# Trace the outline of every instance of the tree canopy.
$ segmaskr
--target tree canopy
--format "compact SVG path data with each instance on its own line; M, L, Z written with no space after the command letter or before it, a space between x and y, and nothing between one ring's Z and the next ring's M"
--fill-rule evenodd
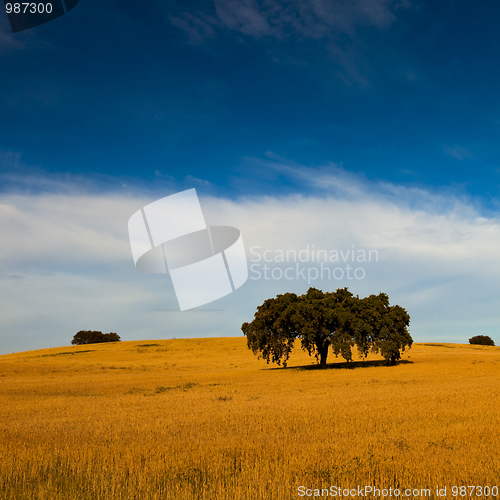
M247 339L248 347L256 354L270 362L286 365L296 339L300 340L302 349L315 356L321 366L326 366L327 358L330 348L336 356L340 355L347 361L352 361L352 348L356 346L361 357L365 358L369 352L379 353L391 364L395 364L406 347L411 347L413 341L408 331L410 316L401 306L389 306L389 297L383 293L360 299L345 288L326 293L312 287L300 297L293 293L288 293L266 300L259 306L252 322L243 324L241 328Z
M75 334L71 343L74 345L81 345L97 343L112 342L120 341L120 336L116 333L112 332L104 334L100 331L80 331L76 334Z
M488 336L480 335L471 338L469 341L470 344L481 345L491 346L495 346L495 344L493 340Z

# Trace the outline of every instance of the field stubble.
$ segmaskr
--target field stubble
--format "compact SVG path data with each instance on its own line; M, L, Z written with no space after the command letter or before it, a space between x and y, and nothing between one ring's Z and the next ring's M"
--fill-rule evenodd
M151 499L202 500L285 500L298 498L298 487L317 488L362 486L428 488L456 485L499 485L499 454L500 348L451 344L417 344L403 355L403 363L391 368L377 363L375 357L348 369L332 356L328 370L311 369L313 360L300 351L294 352L287 369L277 369L252 355L243 337L129 342L67 347L0 356L0 498L7 500L147 500Z

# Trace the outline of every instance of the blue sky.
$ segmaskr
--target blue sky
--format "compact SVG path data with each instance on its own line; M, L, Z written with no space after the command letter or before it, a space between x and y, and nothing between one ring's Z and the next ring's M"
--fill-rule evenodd
M71 12L47 24L19 33L11 34L6 14L0 12L0 191L2 195L2 287L10 291L9 318L0 331L4 338L2 352L64 343L64 329L87 329L68 315L63 326L47 320L45 329L60 332L44 343L36 339L35 326L48 307L27 295L20 282L51 275L69 280L49 293L50 304L58 303L75 277L86 277L97 286L121 287L103 271L113 260L117 277L128 265L126 224L128 217L144 203L193 186L209 206L230 206L242 219L225 221L248 232L251 242L275 248L356 244L381 247L386 264L392 263L399 282L374 276L358 293L387 293L422 321L413 336L422 339L453 339L452 327L442 329L457 316L453 306L438 322L424 321L429 305L421 296L437 297L440 286L467 288L486 321L480 332L495 335L500 329L498 311L498 267L500 191L500 43L498 2L387 0L243 0L169 1L81 0ZM338 241L327 240L322 230L291 243L292 233L282 233L282 240L272 238L293 199L314 220L326 218L328 206L348 211L340 216L354 228L354 212L361 218L379 210L387 225L356 226L355 233L337 227ZM175 319L179 335L240 335L239 328L264 298L285 290L264 284L244 298L245 307L223 313L232 317L224 331L215 319L212 328L203 330L202 322ZM44 247L42 230L27 223L28 214L36 212L61 223L52 240L58 250L68 243L73 260L47 247L46 258L20 250L18 227L30 227L22 246ZM116 214L105 228L95 213L71 222L54 213L65 195L73 195L75 208L90 200ZM454 265L441 277L423 272L412 282L405 274L417 257L408 250L420 238L421 269L440 269L444 237ZM68 232L92 234L99 239L114 231L112 224L118 225L116 261L80 239L72 240ZM256 213L263 208L275 216L276 227L261 227L262 241L258 241L259 225L246 211L253 202ZM378 227L386 239L358 239L368 227ZM149 318L150 336L176 336L174 331L166 332ZM126 332L126 319L120 324L129 338L149 337L138 328ZM130 302L132 298L143 275L130 275ZM76 304L82 297L75 292L71 317L86 317ZM472 309L463 325L479 324ZM114 330L113 319L102 312L102 322ZM477 274L471 262L488 267ZM474 285L462 276L465 268L473 278ZM454 340L466 341L465 328ZM75 258L74 248L81 248L81 258ZM371 209L357 211L367 201ZM61 259L47 257L55 252Z
M21 153L24 165L50 172L95 173L153 179L155 171L179 179L189 175L205 179L231 192L233 178L250 174L243 164L244 157L261 157L266 151L311 166L333 161L350 172L363 172L367 177L408 184L456 186L490 203L499 196L500 162L500 66L500 39L497 28L500 15L499 2L390 2L382 0L360 0L349 2L296 0L292 2L236 0L195 2L149 1L141 2L81 0L76 10L52 22L16 35L9 34L6 15L2 16L0 127L0 150Z

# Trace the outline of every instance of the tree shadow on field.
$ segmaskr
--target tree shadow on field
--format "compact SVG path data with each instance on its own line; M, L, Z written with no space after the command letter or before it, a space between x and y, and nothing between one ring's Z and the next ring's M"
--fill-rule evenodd
M285 368L281 367L268 368L266 369L273 370L319 370L342 369L369 368L367 367L393 367L402 364L413 364L413 361L403 360L397 361L395 365L388 365L387 360L371 360L367 361L357 361L347 362L327 363L325 368L318 364L311 365L289 366Z

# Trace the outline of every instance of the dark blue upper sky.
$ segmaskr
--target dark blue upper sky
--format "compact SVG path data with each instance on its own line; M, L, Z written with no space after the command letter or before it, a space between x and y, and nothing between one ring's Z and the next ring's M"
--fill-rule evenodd
M170 175L178 180L191 176L207 180L231 193L244 177L252 180L252 189L280 191L287 180L262 175L262 167L247 158L263 158L267 152L313 168L333 161L344 169L391 182L431 186L453 186L482 199L485 205L498 204L500 171L500 3L495 0L483 2L457 1L313 0L209 0L193 2L161 0L82 0L71 12L51 22L21 33L9 33L7 15L0 12L0 154L0 164L4 172L14 169L152 179Z

